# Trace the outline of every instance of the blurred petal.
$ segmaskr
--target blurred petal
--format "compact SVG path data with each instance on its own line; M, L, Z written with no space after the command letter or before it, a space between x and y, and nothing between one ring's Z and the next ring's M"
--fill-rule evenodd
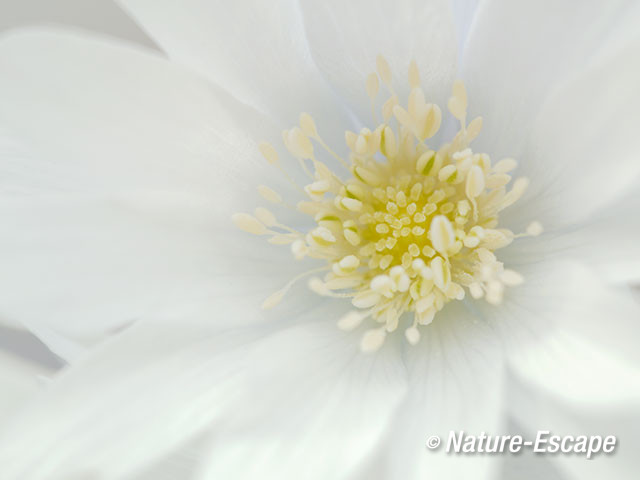
M582 400L586 405L636 402L640 389L640 356L636 340L640 334L640 305L628 290L610 288L582 264L567 260L552 258L545 262L537 261L518 264L507 261L506 265L522 274L525 280L524 284L507 290L503 304L492 306L483 301L470 301L470 307L490 327L505 349L510 369L536 387L573 402Z
M323 325L305 325L269 339L250 355L249 397L258 403L250 409L228 411L222 428L216 431L210 453L206 455L208 466L202 473L201 479L233 478L237 480L258 478L289 479L351 479L355 469L363 462L368 462L370 453L388 434L389 423L406 392L406 372L396 348L389 344L375 355L364 355L359 350L357 340L323 321Z
M598 425L589 422L590 416L613 410L634 412L640 397L639 365L640 355L637 349L640 307L627 292L609 289L584 266L552 257L544 262L508 264L524 275L526 281L522 286L508 290L504 304L497 307L491 307L482 302L472 302L472 308L500 340L508 355L509 377L506 382L508 395L505 404L517 422L527 427L527 432L516 429L515 433L521 434L542 429L550 429L558 434L573 435L582 432L593 435L622 434L622 430L608 427L604 421ZM529 399L544 396L559 404L566 406L566 410L550 417ZM563 478L585 478L573 470L568 471L562 466L556 466ZM511 398L514 384L527 388L522 398ZM633 427L625 430L627 443L637 441L633 434ZM580 411L580 428L572 422ZM626 467L615 466L615 471L624 472ZM555 463L559 456L546 456ZM570 456L561 456L563 463Z
M516 455L507 453L501 455L503 460L500 473L496 478L502 480L539 480L541 479L550 480L580 480L561 471L553 455L540 455L535 453L530 449L524 449ZM509 427L506 434L523 436L529 432L520 425L512 422ZM531 438L535 438L535 433L531 433ZM509 401L513 401L510 397Z
M63 363L54 355L51 352L43 342L33 334L23 329L16 329L9 327L0 325L0 350L9 353L26 358L30 361L47 367L53 371L63 366Z
M274 131L265 118L164 60L143 51L83 35L45 31L31 31L5 36L0 46L0 120L7 132L3 146L0 208L3 218L1 287L6 294L0 304L3 319L15 325L29 325L37 332L69 335L80 341L91 341L142 316L193 301L210 307L221 294L239 297L256 305L281 285L296 266L288 261L286 269L270 267L271 276L252 275L258 284L242 276L264 265L275 265L285 252L252 239L232 226L230 214L259 204L258 195L251 192L261 180L277 188L282 186L257 152L254 137ZM242 282L229 282L229 275L238 275ZM53 350L68 349L60 344Z
M66 360L76 357L60 340L51 337L57 333L86 344L99 340L102 335L142 318L184 305L195 306L210 314L210 321L235 323L262 318L264 314L258 308L262 301L294 276L299 266L289 260L289 252L234 230L233 225L218 225L211 213L217 207L165 194L140 198L128 197L106 199L75 195L35 196L0 201L0 211L3 218L0 246L3 268L0 277L0 288L5 294L1 303L4 318L29 327ZM239 315L226 319L219 315L218 300L225 296L255 307L253 318L243 318ZM261 269L265 275L255 274Z
M257 150L256 142L277 133L272 124L256 111L241 105L209 84L165 60L139 48L83 34L42 30L28 30L4 36L0 44L0 120L14 155L3 154L3 190L14 193L61 192L106 193L149 190L164 192L182 192L209 197L226 216L241 197L238 192L257 180L274 176Z
M546 258L559 257L572 257L594 268L604 281L621 285L628 283L640 283L640 216L640 190L636 186L640 178L638 177L631 188L620 199L605 205L583 222L577 225L560 230L549 238L546 248Z
M476 17L478 4L481 3L481 0L452 0L451 5L452 3L453 16L456 28L456 35L458 42L458 58L462 57L465 50L469 35Z
M56 363L61 361L62 365L77 362L86 355L89 349L93 339L89 340L85 339L79 340L77 331L70 334L65 333L65 324L61 327L50 321L48 316L44 319L37 319L32 321L22 320L19 326L28 331L19 330L26 334L33 334L43 346L49 355L56 359ZM98 325L97 330L99 331L102 325ZM86 331L88 327L84 327Z
M366 94L365 81L368 74L375 72L377 55L381 54L388 60L394 79L394 86L402 102L410 90L407 78L409 65L412 60L416 61L421 75L422 85L428 100L442 105L449 93L456 66L456 42L450 5L446 0L424 1L404 0L393 2L359 0L350 2L334 1L317 2L304 0L302 4L304 20L312 55L326 79L356 112L361 122L370 123L370 102Z
M138 323L109 342L82 362L67 369L39 396L27 405L8 422L4 422L0 439L0 456L3 466L3 475L9 478L57 480L71 478L75 475L98 475L103 479L120 479L143 470L200 432L219 416L224 405L233 398L241 381L237 374L245 346L266 333L257 331L215 335L183 318L183 324L168 322Z
M640 305L628 291L611 289L606 286L587 269L579 265L566 263L564 279L565 286L558 286L564 300L556 302L552 309L533 308L520 305L522 321L537 329L529 342L512 345L509 355L509 368L525 382L562 400L577 405L583 404L588 406L636 403L640 400L640 353L637 348L637 339L640 334ZM547 297L549 302L553 302L553 297Z
M613 56L597 61L557 89L545 102L534 125L527 153L527 162L521 170L531 181L531 187L521 207L550 230L557 226L576 225L599 209L622 197L627 189L637 190L637 179L640 172L635 134L640 127L640 99L636 93L640 77L640 41L626 47ZM610 217L621 215L620 211L608 210Z
M548 454L536 457L552 461L562 477L567 479L598 480L603 478L630 479L635 477L640 465L637 452L640 447L640 411L637 403L624 406L603 404L596 406L566 401L528 384L513 379L509 381L508 400L511 415L522 427L518 433L534 440L537 431L544 430L560 436L597 435L604 437L614 434L617 438L617 446L613 454L598 454L589 461L579 454Z
M123 5L168 54L170 58L195 70L229 91L240 100L261 110L277 119L281 125L296 124L300 112L306 111L316 117L321 134L329 129L329 137L342 141L346 120L345 114L337 105L334 95L320 76L310 56L297 0L227 2L202 0L120 0Z
M261 447L276 447L282 440L281 461L295 454L294 444L271 429L267 438L258 435L270 415L277 416L282 422L309 419L311 429L326 425L326 441L344 439L343 451L334 451L337 471L347 470L352 463L358 461L379 437L405 389L405 381L398 363L377 361L358 352L356 342L335 328L332 322L312 323L313 313L288 318L300 325L273 333L277 325L221 332L185 318L169 320L165 323L138 323L81 363L67 370L48 390L4 427L0 443L0 456L4 473L10 478L33 479L68 479L72 474L100 472L103 479L119 479L149 469L152 463L220 423L215 432L225 432L231 425L246 426L249 430L230 429L225 442L229 450L261 437ZM246 449L234 479L249 468ZM286 429L283 422L280 433L297 435L306 431L302 428ZM262 452L250 451L256 460ZM231 456L222 460L232 462Z
M476 149L487 152L497 160L504 157L515 157L528 162L541 161L529 157L521 158L533 123L541 106L551 90L578 69L597 52L607 48L607 40L625 20L627 28L620 31L625 43L636 31L640 11L633 0L615 0L604 3L598 0L589 0L580 2L548 0L529 2L515 2L511 0L486 0L479 4L462 61L462 73L468 89L471 119L478 114L484 117L483 132L475 143ZM612 90L601 85L585 98L585 107L594 93ZM569 124L567 119L560 117L555 121ZM583 118L585 110L581 110L579 115ZM636 21L628 21L630 14ZM589 108L589 115L593 115L593 109Z
M504 368L502 352L498 338L487 323L480 321L460 303L448 305L428 328L423 329L423 338L418 345L409 349L406 356L410 389L406 400L401 406L384 443L368 466L366 478L404 478L414 480L426 478L451 479L472 478L476 479L493 478L500 458L489 455L447 455L444 450L450 431L463 430L467 433L496 432L500 429L504 411L503 399L503 382ZM439 450L429 451L424 444L431 435L438 435L442 442Z
M584 404L596 404L610 406L621 404L637 404L640 400L640 375L638 370L617 359L595 342L589 342L567 332L556 331L544 341L510 357L510 365L516 375L523 378L535 388L552 394L575 405Z
M173 451L152 464L141 472L137 472L122 479L123 480L196 480L198 474L197 472L205 453L203 446L206 442L201 438L196 438L195 440L181 445Z
M0 350L0 423L12 417L19 410L21 406L33 396L41 387L42 380L37 377L47 375L51 371L43 366L7 352Z

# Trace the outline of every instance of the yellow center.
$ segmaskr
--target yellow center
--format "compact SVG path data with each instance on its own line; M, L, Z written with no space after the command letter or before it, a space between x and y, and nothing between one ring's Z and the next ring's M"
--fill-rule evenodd
M272 244L289 244L296 259L311 257L323 261L324 266L298 276L264 302L263 308L271 308L277 304L295 281L309 274L323 272L324 276L310 278L309 287L320 295L349 298L355 309L337 322L344 331L356 328L366 319L373 325L363 336L361 346L364 351L374 351L382 345L387 334L397 330L402 313L411 312L414 320L405 331L406 339L413 345L420 340L419 325L428 325L448 301L463 299L467 290L475 299L484 298L493 305L501 302L505 286L518 285L523 279L518 273L504 268L493 252L507 245L520 235L498 227L499 212L517 201L525 191L528 181L524 178L516 179L509 190L510 173L517 165L513 159L504 159L493 165L488 154L473 152L468 146L481 130L483 120L479 117L466 124L467 98L463 82L456 82L447 107L462 126L451 142L435 150L425 142L437 133L441 122L441 109L425 101L415 61L409 68L410 93L406 109L400 105L391 85L391 73L386 61L378 56L377 71L367 77L366 86L375 120L375 107L381 79L391 95L381 107L383 122L373 130L364 129L357 133L347 131L345 137L349 153L346 161L329 148L319 135L314 120L307 114L301 114L299 125L282 133L285 145L309 177L309 184L300 189L307 196L296 208L314 219L314 226L306 232L300 232L278 222L275 215L265 208L256 209L255 216L239 213L232 217L238 227L253 234L270 235ZM312 140L340 162L351 173L345 181L316 157ZM261 143L260 150L268 162L283 170L288 179L295 184L282 166L274 147ZM281 196L267 186L260 186L259 191L266 200L276 204L282 202ZM538 235L543 230L538 222L532 222L526 235Z

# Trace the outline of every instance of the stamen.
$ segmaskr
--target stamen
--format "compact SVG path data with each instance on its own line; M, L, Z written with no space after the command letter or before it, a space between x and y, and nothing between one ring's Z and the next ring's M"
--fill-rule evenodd
M438 132L441 122L441 109L428 102L421 87L417 63L410 62L408 78L411 90L406 107L401 106L393 90L391 69L383 56L377 56L377 71L366 78L366 92L371 101L375 128L345 133L348 155L343 158L322 141L312 117L306 113L300 114L299 125L283 132L284 145L312 180L303 188L298 186L284 168L274 147L264 142L258 147L267 162L279 168L305 197L296 210L312 217L313 225L303 231L279 223L275 214L264 208L257 208L254 215L239 213L233 216L234 223L242 230L257 235L269 235L269 243L289 245L295 259L311 258L324 263L323 267L304 272L264 301L263 308L271 308L277 304L296 281L313 273L323 272L323 278L311 277L308 287L319 295L350 300L355 309L338 320L339 328L351 331L364 323L375 325L365 332L361 344L362 351L372 352L380 348L388 335L396 331L405 312L414 316L404 334L409 345L417 345L421 339L420 328L430 324L449 301L464 299L467 291L474 300L483 298L490 304L501 304L507 288L516 286L525 281L520 274L503 266L494 253L518 238L540 235L543 230L539 222L531 222L524 233L517 234L499 227L499 213L520 199L528 186L527 178L517 178L508 191L512 171L518 166L514 159L506 158L492 166L489 155L472 151L470 144L482 130L482 118L478 117L466 124L468 101L463 82L454 82L447 108L460 123L460 129L451 142L439 148L424 143ZM347 168L352 176L342 179L317 158L312 140ZM378 124L374 101L380 93L380 80L391 95L381 106L383 122ZM258 186L259 194L272 204L286 206L280 194L265 186ZM313 161L314 173L306 164Z
M270 144L265 142L259 145L259 149L262 154L267 161L272 165L276 165L278 163L279 157L274 147Z
M368 353L375 352L381 347L384 342L387 331L383 328L378 328L376 329L372 329L367 331L364 335L361 342L361 348L363 352Z
M255 218L250 215L242 213L237 213L233 215L232 219L237 227L246 232L256 235L262 235L268 233L268 231L264 225L259 221Z
M391 88L392 76L390 68L386 60L382 55L378 55L376 61L378 75L379 75L382 81L387 87Z
M261 185L258 189L259 194L266 200L272 203L281 203L282 199L281 195L267 186Z
M323 271L327 270L329 267L323 267L310 270L302 273L298 275L291 280L283 287L279 290L271 295L263 302L262 307L264 309L270 309L276 306L282 300L284 296L295 283L301 279L309 275Z
M536 236L540 235L543 231L543 227L542 226L539 222L535 221L531 223L530 223L526 230L527 234L530 236Z

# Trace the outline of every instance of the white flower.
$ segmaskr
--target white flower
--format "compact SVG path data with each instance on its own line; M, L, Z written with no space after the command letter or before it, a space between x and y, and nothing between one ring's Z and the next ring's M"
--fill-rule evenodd
M639 279L640 192L635 133L640 124L638 12L632 2L482 2L476 12L449 2L237 2L221 5L203 1L159 2L129 0L123 3L165 50L172 61L135 47L83 34L38 30L11 34L0 42L0 128L3 134L1 319L34 330L56 353L76 361L1 428L0 449L3 479L133 478L376 478L490 478L499 474L504 456L460 457L425 451L426 437L458 429L499 434L511 421L520 432L544 428L618 434L621 443L637 441L637 430L604 421L612 406L625 409L627 425L637 425L639 308L625 282ZM498 306L452 293L450 302L417 335L389 335L376 353L362 354L359 343L367 325L350 334L334 325L349 309L349 301L323 298L296 284L274 310L261 311L262 300L304 270L289 251L238 231L229 219L234 212L252 212L266 197L294 205L302 197L273 166L274 153L258 146L265 140L274 145L304 111L311 113L323 143L345 156L344 131L360 132L352 146L363 156L377 148L365 83L379 53L387 59L400 105L408 100L406 70L415 58L426 102L444 107L457 77L468 89L468 120L483 116L483 127L471 151L519 161L517 175L529 178L529 188L521 200L500 214L499 227L523 233L532 220L544 225L546 234L520 239L495 254L505 267L521 274L525 283L505 291ZM637 465L632 448L588 464L568 457L545 458L569 477L586 478L598 464L612 478L627 478ZM456 192L472 204L490 180L476 158ZM449 257L459 236L437 215L430 225L433 250ZM413 273L404 268L375 281L376 293L402 292ZM286 141L299 158L309 154L307 117ZM421 139L433 133L412 111L395 109L396 117ZM299 211L278 209L277 223L308 229L309 221ZM254 232L273 222L268 212L260 211L258 224L243 216L238 223ZM296 244L293 253L312 268L327 264L303 258L314 251L308 241ZM442 138L433 138L437 150L458 130L443 111ZM280 150L278 160L299 184L295 163ZM317 178L305 192L319 199L328 186ZM336 269L347 272L363 258L342 258ZM460 88L447 108L462 117ZM77 345L91 345L119 330L85 356ZM325 226L314 241L330 241L333 231ZM519 283L520 277L505 273L503 283ZM347 201L341 208L358 211L359 203ZM451 180L451 168L439 180Z

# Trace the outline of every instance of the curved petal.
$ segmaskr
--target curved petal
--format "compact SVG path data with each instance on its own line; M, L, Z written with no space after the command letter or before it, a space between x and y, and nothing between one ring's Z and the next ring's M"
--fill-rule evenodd
M501 259L528 259L532 261L547 261L551 262L571 260L579 262L592 268L603 282L615 285L635 284L640 280L640 246L637 240L640 233L640 217L636 214L640 208L640 190L633 188L624 193L619 200L605 204L587 219L574 225L570 225L542 235L536 238L528 238L520 239L500 253Z
M573 436L584 435L588 437L598 435L603 438L610 435L617 436L617 445L613 454L598 453L590 460L586 460L583 454L536 454L537 460L546 459L552 462L560 474L560 478L594 480L604 478L634 478L640 464L637 454L640 443L638 432L640 428L640 413L636 405L602 405L598 408L586 408L585 405L562 401L544 391L512 378L508 383L508 403L512 417L521 425L520 434L534 440L538 431L549 431L552 435Z
M235 375L243 364L242 357L251 344L266 334L265 329L239 330L227 333L213 331L186 318L168 316L162 321L138 323L100 347L84 360L66 370L52 382L44 392L23 407L19 413L3 424L0 448L4 474L7 478L36 479L64 479L83 474L108 479L119 479L146 469L150 464L197 435L220 415L220 409L235 397L242 380Z
M609 48L607 40L616 36L620 45L636 35L639 10L634 0L614 0L603 5L599 0L590 0L581 2L546 0L531 2L521 2L509 0L487 0L480 3L471 29L462 61L462 72L468 91L471 114L484 116L483 133L476 141L476 146L498 159L505 157L521 158L534 120L540 107L553 87L583 65L592 56ZM525 162L534 161L526 156Z
M186 192L214 199L219 211L227 213L243 197L251 180L274 176L257 151L256 142L279 134L265 117L235 101L206 82L148 51L86 34L46 30L27 30L3 36L0 46L0 127L6 139L2 153L4 168L2 183L4 193L62 192L105 193L150 190L165 192Z
M362 478L404 478L414 480L429 478L447 479L474 478L492 478L498 468L500 459L490 455L457 455L444 453L450 432L463 431L470 434L500 431L504 420L503 389L504 359L499 339L489 324L481 321L462 304L458 302L447 306L424 331L421 343L405 352L410 390L406 399L402 404L387 436ZM424 446L431 435L438 435L441 440L440 449L431 451Z
M196 438L195 440L181 445L168 454L163 456L146 468L122 479L123 480L196 480L200 466L204 457L206 443L204 438Z
M101 336L139 319L173 308L197 306L209 314L209 320L221 323L237 323L264 317L258 309L251 319L239 315L226 319L220 315L217 302L225 296L258 308L263 300L294 276L298 266L290 259L287 251L233 229L234 225L220 225L211 214L216 206L161 194L137 199L130 197L104 199L85 196L49 195L0 201L0 211L4 219L0 244L3 267L0 277L0 288L5 294L0 304L3 318L26 326L54 345L59 345L44 328L85 344L99 340ZM264 275L255 275L256 269L264 271Z
M637 349L639 306L632 298L608 289L582 265L550 258L544 262L516 265L517 270L523 274L526 280L522 286L507 291L504 305L493 307L475 301L470 306L501 342L508 356L509 377L506 382L507 397L504 404L510 415L527 428L526 432L516 426L514 433L535 436L536 430L549 429L558 434L623 434L623 430L607 429L606 423L590 424L587 417L617 410L635 410L640 392L638 378L639 355ZM543 396L567 407L550 418L531 398ZM526 394L521 398L511 397L513 386L516 382L526 387ZM573 470L567 471L562 464L559 468L562 477L584 478ZM576 414L584 415L584 425L573 424ZM630 458L626 458L617 472L623 472ZM630 443L632 429L627 429L624 438ZM514 458L512 468L521 460ZM562 456L563 463L570 456Z
M63 480L81 472L99 474L106 479L119 479L147 469L150 464L176 448L215 427L216 435L227 432L225 444L228 452L256 441L263 450L249 452L245 449L234 479L250 466L246 460L249 453L257 457L282 442L281 460L296 453L291 440L305 429L285 429L285 422L274 430L264 428L276 415L283 421L309 422L308 429L317 428L318 438L339 441L338 433L346 435L342 453L326 443L328 450L317 454L334 455L339 472L360 458L377 438L406 387L401 365L364 356L357 351L357 342L337 330L332 322L314 323L316 311L288 318L298 325L273 333L279 326L219 331L172 316L163 323L138 323L113 340L85 361L69 369L38 399L23 409L17 417L4 426L0 444L0 456L6 478ZM233 424L247 427L245 431L230 428ZM210 459L220 461L215 449ZM223 461L232 462L232 457L224 457Z
M547 229L578 224L600 209L621 198L628 189L637 189L636 180L640 173L635 135L640 126L640 100L636 94L636 87L640 80L640 41L625 47L614 55L598 59L555 90L542 107L531 134L522 171L532 182L527 196L522 200L522 208L542 222ZM612 217L623 212L609 211Z
M388 60L394 80L394 88L404 102L409 90L407 72L411 61L416 60L421 76L422 84L428 99L442 106L449 92L456 67L456 43L451 8L446 0L425 1L403 0L394 2L376 1L325 1L321 2L302 0L304 20L312 55L327 80L352 107L362 123L370 118L370 102L365 91L365 81L368 74L375 71L377 54L382 54Z
M406 391L406 372L395 345L387 345L375 355L365 355L359 351L357 339L342 332L328 330L326 325L300 326L303 335L286 332L265 342L250 361L253 365L249 383L249 395L260 403L250 410L229 412L221 429L217 430L210 451L206 456L208 465L202 472L201 479L233 478L239 480L256 478L305 479L350 479L361 463L370 461L370 452L386 437L389 424Z
M119 0L123 5L168 54L170 58L195 70L230 92L239 99L273 116L283 125L296 124L300 112L307 111L317 119L321 134L327 130L329 139L343 141L344 130L348 123L345 113L338 105L333 94L319 75L309 53L300 11L296 0L226 2L203 0L182 0Z
M640 306L629 290L608 288L590 269L579 263L551 257L543 261L518 264L506 263L524 276L525 281L521 286L507 290L503 304L494 307L482 301L470 301L470 306L481 319L489 325L504 347L510 370L542 390L548 391L560 398L590 405L605 404L609 402L629 403L637 400L640 384L638 373L640 358L636 340L640 333Z
M629 291L610 289L584 267L567 264L565 279L567 285L563 290L564 299L547 312L535 311L530 316L531 321L547 321L547 335L538 337L537 341L521 345L510 353L509 362L511 371L529 384L564 401L569 401L574 405L594 405L637 404L640 399L640 354L637 348L637 339L640 334L640 305Z
M618 359L596 342L584 340L578 335L558 329L543 342L511 356L510 363L512 370L534 388L547 392L575 405L591 405L596 404L613 407L620 404L637 404L640 400L640 385L638 370Z
M640 181L639 176L634 183L634 187L618 201L604 206L601 210L594 214L584 223L572 229L558 239L559 246L571 246L570 251L571 255L594 268L606 281L619 284L632 283L640 283L640 217L640 189L636 187Z
M0 350L0 422L3 422L15 414L25 402L35 395L41 387L42 382L38 377L50 374L50 370L43 366L19 357L10 353Z
M5 293L0 304L1 317L16 324L29 324L40 333L49 328L87 342L142 316L193 303L208 307L214 319L216 298L229 294L254 306L281 285L295 268L289 261L283 271L280 254L235 229L229 218L235 211L251 209L260 203L255 187L262 181L286 193L290 191L259 154L255 140L275 134L271 123L255 111L244 107L198 78L145 51L84 35L47 31L31 31L6 35L0 43L0 125L6 133L1 161L2 263L0 282ZM254 276L258 285L246 273L272 264L270 276Z
M509 454L502 454L503 460L500 474L496 478L502 480L537 480L541 479L550 480L580 480L580 477L576 477L566 474L556 463L551 455L543 456L526 449L515 455ZM520 435L524 437L529 432L525 432L525 429L515 422L511 422L509 433L511 435ZM535 433L532 433L530 438L535 438Z
M462 56L465 50L471 29L475 20L478 6L481 0L452 0L451 2L456 29L456 33L458 48L459 59Z
M0 325L0 350L29 360L34 363L45 366L53 371L57 370L64 365L56 357L38 337L31 333L22 329L16 329L6 326Z

